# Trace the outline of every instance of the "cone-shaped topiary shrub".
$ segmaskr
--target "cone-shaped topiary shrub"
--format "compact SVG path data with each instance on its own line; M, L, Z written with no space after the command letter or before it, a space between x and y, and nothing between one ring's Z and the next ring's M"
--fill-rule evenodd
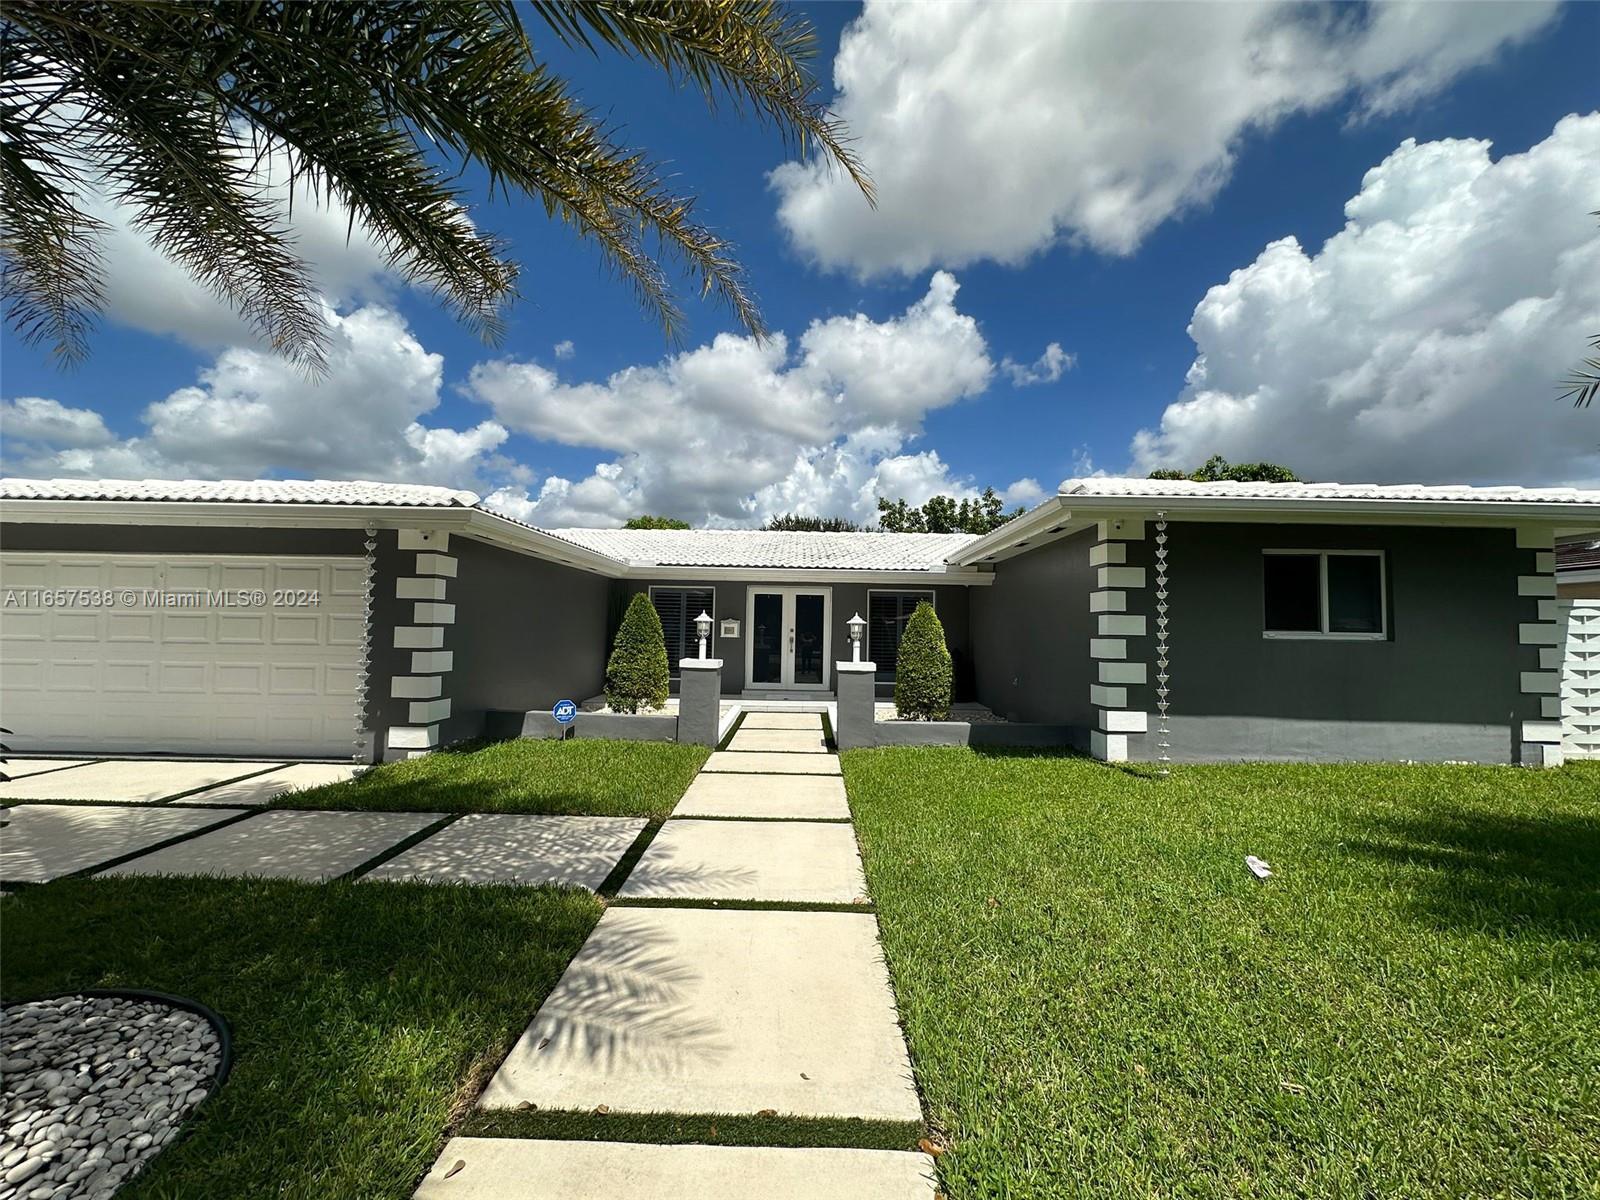
M608 661L604 689L609 706L616 712L635 713L641 708L658 708L665 704L669 694L669 666L660 619L647 594L640 592L632 598L616 635L613 650Z
M943 627L930 603L922 601L917 606L908 622L899 644L894 697L897 714L904 719L936 720L948 717L952 692L952 659L946 644Z

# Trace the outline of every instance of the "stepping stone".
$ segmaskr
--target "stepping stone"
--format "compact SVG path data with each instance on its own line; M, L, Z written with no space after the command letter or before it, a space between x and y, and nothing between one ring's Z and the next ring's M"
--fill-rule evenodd
M149 854L110 869L104 875L201 875L273 877L319 882L345 874L441 818L437 813L386 813L277 810L256 815L249 820Z
M723 773L701 773L693 781L673 811L673 817L705 817L822 820L849 820L850 813L842 778L830 776L753 776Z
M805 1149L457 1137L450 1140L414 1195L414 1200L530 1200L534 1197L560 1197L564 1200L699 1200L703 1197L756 1198L763 1200L934 1200L937 1194L936 1174L930 1156L913 1152L835 1148Z
M852 826L844 823L701 820L666 821L618 893L621 898L728 900L847 904L864 902L866 887Z
M24 799L43 800L89 800L122 803L150 803L196 791L285 765L279 762L127 760L93 762L67 771L53 772L0 784L0 800Z
M413 880L476 884L505 883L532 886L547 884L598 889L648 823L644 818L474 814L465 816L363 876L363 880Z
M742 727L729 742L729 751L775 752L794 752L824 754L828 753L820 728L815 731L746 729Z
M527 1100L542 1109L592 1110L603 1103L616 1112L757 1113L767 1108L783 1114L920 1122L922 1115L871 913L612 907L604 915L478 1101L484 1108L512 1108ZM697 1188L695 1196L720 1194Z
M184 797L182 804L199 804L262 805L286 793L350 780L356 776L357 769L354 765L306 763L285 767Z
M26 758L10 758L0 764L0 771L14 780L42 773L82 766L94 760L81 760Z
M42 883L185 835L206 829L248 810L198 809L32 804L10 810L0 839L0 880Z
M701 771L715 773L727 772L758 774L799 774L842 775L837 755L826 754L762 753L751 752L719 751L712 753Z
M745 712L741 729L802 730L821 732L822 727L821 714L811 713L777 712Z

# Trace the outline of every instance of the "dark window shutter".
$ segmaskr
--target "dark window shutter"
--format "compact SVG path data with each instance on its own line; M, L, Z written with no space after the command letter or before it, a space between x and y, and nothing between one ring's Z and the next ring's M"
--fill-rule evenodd
M897 669L898 646L906 625L919 602L933 600L932 594L927 592L898 592L876 591L870 594L868 620L868 652L870 661L875 662L879 675L893 675Z
M693 620L703 611L714 616L714 592L709 589L666 589L656 588L650 593L652 602L661 620L670 673L677 676L679 659L698 655L698 637Z

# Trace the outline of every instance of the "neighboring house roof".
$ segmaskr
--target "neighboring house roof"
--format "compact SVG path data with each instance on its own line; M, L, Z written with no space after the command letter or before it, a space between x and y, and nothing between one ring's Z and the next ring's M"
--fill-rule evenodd
M837 532L778 532L743 530L637 530L565 528L546 531L554 536L635 566L829 570L834 571L945 571L947 559L976 538L968 534L845 533Z
M1570 571L1600 571L1600 540L1577 540L1558 543L1555 548L1555 562L1557 572Z
M474 492L437 487L365 481L289 480L125 480L61 479L45 480L0 478L0 500L86 500L101 501L254 503L424 507L473 507L480 499Z

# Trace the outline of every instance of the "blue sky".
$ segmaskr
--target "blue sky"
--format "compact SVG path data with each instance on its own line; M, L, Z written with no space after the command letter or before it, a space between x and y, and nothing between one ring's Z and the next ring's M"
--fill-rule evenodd
M1196 462L1213 452L1281 460L1309 477L1539 484L1600 481L1600 415L1556 404L1553 387L1600 321L1600 98L1591 67L1600 44L1600 4L1354 8L942 5L914 25L909 6L802 5L819 30L818 75L838 83L837 101L884 196L878 211L795 167L782 188L770 176L789 156L770 131L721 113L634 63L554 51L587 101L669 165L679 188L700 195L699 217L734 241L781 349L753 350L723 309L683 293L690 323L676 348L596 259L531 201L482 205L473 217L511 240L524 280L503 344L491 348L333 237L320 255L342 336L331 377L312 383L269 359L220 310L131 251L112 264L122 282L86 365L65 373L7 332L3 341L4 462L8 473L390 477L470 487L542 524L615 523L635 511L666 511L699 522L743 524L789 509L867 517L874 496L997 487L1023 503L1074 474Z

